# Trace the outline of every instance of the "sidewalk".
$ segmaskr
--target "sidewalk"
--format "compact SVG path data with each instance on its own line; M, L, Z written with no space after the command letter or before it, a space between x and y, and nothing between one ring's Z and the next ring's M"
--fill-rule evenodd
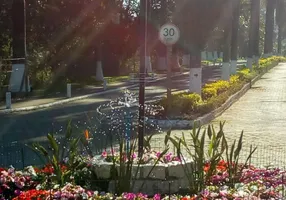
M129 81L122 82L118 82L112 83L107 85L107 89L105 91L102 86L94 86L90 85L83 88L73 89L72 87L72 98L66 98L66 92L60 92L48 95L49 96L36 96L28 97L25 99L12 100L12 109L20 109L31 110L36 109L37 106L50 107L56 105L73 101L86 98L92 95L92 96L97 95L110 93L114 91L122 90L137 86L139 81L135 82ZM155 78L152 82L160 81L166 78L166 74L157 74ZM8 111L4 101L0 101L0 113ZM207 66L203 66L203 68L217 67L220 66L218 63L215 65ZM189 72L189 68L183 68L183 74L187 74ZM241 61L237 62L239 66L245 63L242 59ZM181 73L179 72L173 76L177 76Z
M25 99L16 100L12 100L12 110L33 110L38 108L36 107L40 107L44 108L52 106L70 102L81 99L87 98L93 96L110 93L134 87L138 86L138 82L132 82L130 79L129 81L119 82L112 83L107 85L107 89L104 90L103 86L92 86L90 85L83 88L79 88L74 90L72 89L72 98L66 98L66 92L60 92L44 97L39 96L29 97ZM153 79L146 80L146 84L163 80L166 78L166 74L157 74L155 78ZM0 102L0 112L12 112L10 111L6 109L5 101ZM180 73L180 72L173 75L174 77L188 73L189 72Z
M285 127L286 121L286 63L281 63L267 73L259 80L258 80L246 94L234 104L212 123L218 124L221 121L226 121L225 128L226 134L228 138L233 140L237 138L242 130L244 130L244 140L248 143L264 145L286 145L286 131Z
M281 63L272 69L253 85L251 89L220 116L211 122L214 126L216 130L219 130L219 122L225 122L224 131L230 144L235 140L237 142L242 131L244 131L244 139L243 150L241 154L241 158L246 159L249 154L251 144L252 148L257 147L257 151L253 156L252 163L259 165L274 164L278 166L282 165L286 168L286 154L285 152L286 140L286 73L286 63ZM173 130L171 135L181 137L183 131L187 141L191 140L189 130ZM158 145L159 141L164 141L163 134L154 135L154 146Z

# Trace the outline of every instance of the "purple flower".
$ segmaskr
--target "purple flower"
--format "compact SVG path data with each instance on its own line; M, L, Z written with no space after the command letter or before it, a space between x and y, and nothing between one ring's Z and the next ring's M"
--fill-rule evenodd
M15 195L18 196L21 194L21 191L18 189L17 188L14 192Z

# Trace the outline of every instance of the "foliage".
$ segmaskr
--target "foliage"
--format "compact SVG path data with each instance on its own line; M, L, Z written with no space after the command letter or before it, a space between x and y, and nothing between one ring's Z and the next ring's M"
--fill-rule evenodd
M217 81L213 83L210 84L206 84L204 88L212 88L216 90L217 95L218 95L224 92L230 87L230 83L228 81L220 80L218 81Z
M229 150L229 146L224 134L223 140L223 144L225 147L225 154L226 160L228 164L227 169L229 180L230 186L233 187L234 187L235 183L239 182L239 178L243 169L244 168L239 166L239 157L242 149L243 141L242 142L243 136L243 132L242 132L239 139L237 145L235 140L233 142ZM251 157L254 152L256 151L257 147L254 147L256 148L250 150L249 156L247 158L245 162L244 167L246 166L248 161Z
M67 182L74 182L74 177L77 171L83 169L85 165L82 158L79 153L79 144L81 137L73 138L72 133L71 122L69 122L67 126L65 137L60 145L53 134L48 134L47 137L49 144L50 148L47 149L38 143L34 143L31 148L40 156L46 165L46 167L41 171L44 173L43 180L43 187L50 187L56 185L63 186Z
M187 113L191 113L196 111L198 107L199 104L202 103L202 99L201 99L200 95L191 93L181 92L180 93L176 93L172 95L171 100L170 112L174 114ZM159 105L163 106L165 110L166 108L167 110L167 98L165 97L160 100Z
M173 93L171 99L171 110L170 115L178 117L184 115L189 119L194 119L204 114L208 113L221 106L232 95L239 91L243 87L245 83L251 81L254 77L268 69L276 65L280 62L286 61L285 57L272 56L274 57L264 58L266 59L260 59L260 64L259 69L255 66L253 71L245 67L243 67L237 71L237 75L232 75L229 81L221 80L215 81L211 83L206 84L202 89L202 99L198 94L180 93ZM160 105L167 109L167 98L165 97L156 103ZM258 70L263 69L264 71Z
M37 182L35 179L36 174L33 168L34 167L29 167L21 171L17 171L13 168L12 167L8 169L0 168L0 199L11 199L16 195L18 195L23 191L35 188L37 184Z
M133 180L133 176L137 177L141 164L145 163L150 161L150 157L147 161L144 156L145 154L136 156L135 152L137 145L137 139L130 142L130 149L127 148L128 142L125 138L120 138L119 143L119 152L116 157L113 147L111 147L112 151L111 152L112 155L109 158L113 164L111 171L111 180L115 180L115 192L118 194L125 192L130 192L133 188L135 183ZM152 168L147 176L148 177L150 176L153 170L157 165L164 157L168 150L167 147L164 151L157 155L157 157L152 164ZM148 150L148 148L151 148L150 142L152 137L152 135L144 139L144 149ZM142 189L145 184L144 180L140 188ZM133 165L136 165L135 172L132 170L134 169ZM118 166L118 171L117 169Z
M167 139L171 141L176 148L179 156L183 159L183 153L187 152L186 153L188 157L192 158L194 165L189 169L185 166L183 166L190 185L191 193L195 194L204 189L206 182L213 173L222 157L222 153L225 151L225 147L220 148L221 142L223 138L223 129L222 131L223 126L221 126L219 131L215 133L213 126L208 125L208 128L201 132L201 127L197 128L195 123L194 129L190 133L191 143L188 142L184 133L182 133L182 137L177 137L173 138L166 134ZM206 174L204 169L206 162L209 167ZM210 142L207 146L206 138L207 137ZM207 150L207 152L204 151Z
M196 194L204 190L207 185L211 184L215 184L213 177L219 167L221 171L228 171L227 180L225 176L225 183L230 184L233 188L235 183L239 182L239 178L241 174L242 167L239 168L239 157L242 149L242 145L243 133L240 137L237 146L235 141L232 143L230 153L229 148L223 129L224 123L220 123L219 130L217 131L210 125L202 131L201 127L197 128L196 123L193 129L190 133L191 143L188 142L187 138L183 132L181 137L170 137L170 135L166 135L167 140L170 140L176 148L179 156L183 159L185 154L193 160L194 166L189 170L185 165L183 167L188 178L191 191L191 194ZM255 147L250 153L245 163L245 167L252 155L256 149ZM226 164L221 162L224 152L226 155L227 166Z
M202 90L202 99L205 100L209 99L213 97L216 97L217 95L217 90L215 88L209 87L204 87Z
M226 102L229 97L237 92L244 86L245 82L243 81L239 81L239 82L232 84L232 86L225 92L216 97L213 97L209 99L203 104L201 104L198 108L198 113L201 115L208 113L209 113L214 110L218 108Z

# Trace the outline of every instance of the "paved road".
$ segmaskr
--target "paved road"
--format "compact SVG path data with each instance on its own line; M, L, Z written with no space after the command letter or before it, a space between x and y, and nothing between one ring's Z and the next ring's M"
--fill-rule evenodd
M250 90L220 116L211 123L217 128L220 121L226 121L224 130L229 141L239 140L238 139L242 130L244 131L244 150L242 153L242 158L246 158L250 149L250 145L257 146L258 148L251 161L257 165L267 165L272 163L281 167L286 167L286 131L285 127L286 121L286 63L283 63L274 68L264 75L260 80L256 82ZM162 146L162 135L157 135L154 138L154 146L158 147ZM187 140L190 140L189 131L183 130L175 130L171 134L179 136L185 131Z
M41 110L30 112L0 115L0 137L2 141L18 141L30 139L42 139L49 131L60 131L62 126L70 119L73 119L74 123L78 122L81 125L87 122L92 116L92 112L94 112L99 105L110 100L120 96L121 92L114 92L114 93L86 99L63 105ZM150 100L160 96L165 95L166 91L165 87L166 83L163 81L158 82L150 84L152 85L146 87L146 100ZM207 68L203 70L203 83L220 77L220 71L218 67L213 67L211 68ZM174 78L173 83L175 90L186 90L188 87L188 74L181 77ZM130 90L138 94L138 87L137 87Z

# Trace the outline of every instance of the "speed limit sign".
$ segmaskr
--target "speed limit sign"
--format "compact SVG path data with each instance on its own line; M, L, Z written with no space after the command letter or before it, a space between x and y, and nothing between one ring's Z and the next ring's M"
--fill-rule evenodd
M166 45L172 45L176 43L179 39L180 35L180 31L179 31L178 27L173 24L169 23L162 25L159 31L159 40Z

